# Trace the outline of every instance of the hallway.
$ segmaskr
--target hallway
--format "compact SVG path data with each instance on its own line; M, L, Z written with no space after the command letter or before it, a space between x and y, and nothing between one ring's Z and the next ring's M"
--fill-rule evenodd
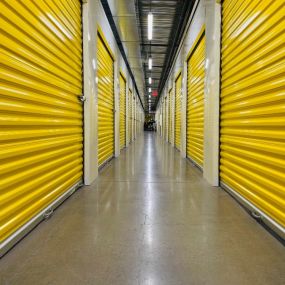
M202 177L201 172L186 160L181 158L179 153L155 134L147 133L141 136L127 149L123 151L119 158L112 160L101 172L98 179L90 186L85 186L75 193L57 209L50 220L43 222L6 255L0 262L0 285L51 284L59 285L96 284L125 284L171 285L188 284L229 284L234 285L259 284L285 284L285 254L283 245L272 236L244 211L234 199L221 189L209 186Z

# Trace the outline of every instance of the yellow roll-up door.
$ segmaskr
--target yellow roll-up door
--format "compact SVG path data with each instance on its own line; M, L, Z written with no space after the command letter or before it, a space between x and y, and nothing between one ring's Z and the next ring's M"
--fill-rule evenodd
M122 74L120 74L120 149L124 148L126 145L126 81Z
M173 96L174 96L173 92L173 88L169 91L170 105L170 117L169 115L170 122L169 139L170 143L173 143L173 123L174 107L174 103L173 99L174 100Z
M138 136L139 132L139 113L138 102L136 102L136 136Z
M82 104L77 97L82 94L82 57L81 8L80 1L26 1L15 0L1 2L0 6L2 14L1 27L5 32L1 32L1 59L0 130L0 244L38 214L46 209L56 200L80 183L83 173L82 154L83 131Z
M128 127L129 131L128 133L129 137L129 142L133 141L132 140L132 93L131 89L129 89L128 98L128 113L129 117L128 119L129 129Z
M200 166L203 169L204 135L204 90L205 68L205 38L204 27L195 43L192 51L190 51L190 56L187 63L187 156Z
M169 101L168 110L168 138L169 142L172 142L172 108L173 110L172 105L172 90L170 90L168 96L168 103Z
M98 165L100 166L109 159L113 157L114 151L114 64L113 59L103 39L99 33L98 35L97 51L98 73Z
M181 132L181 94L182 82L181 73L180 73L177 78L175 82L175 147L180 150Z
M222 39L221 68L221 129L220 176L222 183L240 195L273 220L284 228L285 224L285 92L285 80L284 19L284 1L266 1L248 0L244 1L232 0L224 0L222 7Z

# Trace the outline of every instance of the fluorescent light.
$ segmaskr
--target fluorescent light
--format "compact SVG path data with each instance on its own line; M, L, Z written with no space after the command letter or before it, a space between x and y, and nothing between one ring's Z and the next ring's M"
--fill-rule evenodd
M152 57L149 57L148 66L149 70L153 69L152 68Z
M149 84L153 83L152 82L152 78L150 76L149 78Z
M151 98L151 95L149 95L149 98Z
M148 91L151 92L153 90L149 87Z
M150 13L148 15L148 40L152 40L152 36L153 22L153 15L154 14Z

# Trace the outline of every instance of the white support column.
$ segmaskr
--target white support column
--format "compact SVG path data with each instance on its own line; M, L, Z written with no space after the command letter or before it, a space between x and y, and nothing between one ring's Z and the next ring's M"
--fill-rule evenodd
M98 158L97 154L98 146L97 130L98 122L98 109L97 86L97 69L96 64L97 60L96 56L97 36L96 13L97 9L97 1L85 1L82 6L83 11L83 77L84 79L83 94L86 99L84 103L84 181L85 185L90 185L95 180L98 175Z
M220 1L212 0L205 0L206 8L205 32L206 38L206 67L205 90L204 121L204 168L203 177L213 186L219 186L219 112L220 90L220 46L221 14L221 6Z
M164 101L163 96L161 100L160 111L160 118L161 132L161 136L163 139L164 134L163 125L163 99Z
M136 115L137 107L136 102L136 98L135 96L134 104L135 108L134 117L134 139L135 141L137 137L136 130Z
M135 90L133 88L132 97L132 136L131 141L134 141L135 137L134 130L134 120L135 108L134 99L135 93L134 95Z
M120 105L119 101L120 99L120 95L119 76L120 76L119 69L120 63L118 58L114 63L114 135L115 157L118 157L120 153L120 123L119 125L120 117ZM118 50L116 54L120 54Z
M160 136L163 137L162 121L162 115L161 111L162 105L160 108L159 117L160 131Z
M128 106L129 102L129 83L127 80L126 89L126 147L130 146L129 145L129 130L130 132L129 127L129 104Z
M169 130L168 132L169 128L169 95L167 89L166 90L166 112L165 110L166 114L166 133L165 137L167 139L165 139L167 143L169 140L168 136Z

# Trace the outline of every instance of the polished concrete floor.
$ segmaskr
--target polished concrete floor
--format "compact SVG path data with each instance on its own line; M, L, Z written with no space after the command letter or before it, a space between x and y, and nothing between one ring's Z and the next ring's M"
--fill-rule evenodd
M121 284L176 285L182 284L237 285L255 284L278 285L285 284L285 251L283 245L261 226L257 223L223 190L209 186L202 177L201 172L184 159L168 144L155 135L146 133L101 171L99 178L92 186L83 188L77 192L60 207L56 211L51 219L42 223L0 260L0 284L39 285L45 284L54 285L102 284L113 285Z

